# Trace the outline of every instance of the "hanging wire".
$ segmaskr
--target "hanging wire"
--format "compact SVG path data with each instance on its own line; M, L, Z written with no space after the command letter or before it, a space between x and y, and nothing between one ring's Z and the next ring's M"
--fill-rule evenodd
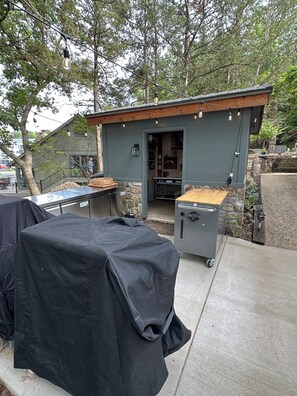
M47 19L40 15L38 16L31 12L21 7L12 0L7 0L10 4L14 6L16 9L25 13L54 31L59 34L65 39L66 45L63 51L64 59L70 60L70 56L69 49L67 45L67 40L68 40L81 47L84 48L93 53L95 53L95 51L85 43L83 43L77 39L66 34L61 30L54 26L51 21ZM162 89L173 94L180 96L178 92L156 83L156 82L145 77L124 66L117 62L110 59L100 52L97 54L108 62L113 64L118 67L135 76L143 80L143 81L147 81L151 84L156 88L154 99L154 103L157 104L159 103L158 96L158 88ZM213 107L213 109L222 109L227 110L224 106L215 105L207 101L203 101L203 103ZM201 101L201 107L198 115L194 115L195 120L198 117L203 118L202 105ZM232 118L231 108L229 108L229 114L228 118L230 122ZM59 122L62 124L62 122L52 119L48 118L49 120ZM46 117L39 114L39 116L46 118ZM236 114L239 115L239 113Z
M59 121L55 119L53 119L49 117L43 115L36 112L34 113L35 117L37 114L38 116L48 120L56 122L62 124L64 124L64 122ZM35 119L35 122L33 117L33 121L34 123L38 121Z
M242 131L243 123L243 116L240 120L237 137L235 148L234 152L233 153L232 161L229 175L226 182L227 186L228 187L231 183L233 179L234 174L233 173L234 160L240 155L239 148L240 150L241 140ZM237 177L238 175L238 169L237 171Z
M79 40L75 38L65 34L64 32L52 25L50 21L46 20L42 17L42 19L38 17L31 12L21 7L15 3L11 0L7 1L18 9L18 10L23 12L40 22L49 28L60 34L63 38L67 37L67 39L71 41L75 44L80 46L94 53L96 52L85 43L80 42ZM99 56L104 59L108 62L113 64L141 79L148 82L156 87L156 82L145 77L131 70L117 62L110 59L106 56L100 52L97 52ZM180 94L176 91L170 89L164 86L158 84L158 87L162 88L163 90L174 94L179 96Z

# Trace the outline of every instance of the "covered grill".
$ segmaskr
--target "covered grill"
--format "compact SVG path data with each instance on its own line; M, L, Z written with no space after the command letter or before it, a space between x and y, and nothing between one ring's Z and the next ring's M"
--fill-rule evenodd
M224 214L221 209L228 193L227 191L210 189L193 189L176 199L175 208L175 217L174 240L175 247L180 251L198 255L207 258L206 265L211 268L214 264L217 250L220 244L225 228L225 223Z
M15 252L20 232L27 227L31 226L44 221L52 217L52 215L29 200L13 196L0 196L0 336L6 340L12 340L14 329L14 303L15 261Z
M164 357L177 350L189 340L190 334L175 314L173 309L174 289L179 260L179 254L169 240L160 237L148 227L134 219L111 217L99 219L82 217L71 214L62 214L42 224L28 228L21 233L16 260L16 302L15 367L30 369L76 396L86 395L101 396L153 396L159 392L167 377L167 372Z

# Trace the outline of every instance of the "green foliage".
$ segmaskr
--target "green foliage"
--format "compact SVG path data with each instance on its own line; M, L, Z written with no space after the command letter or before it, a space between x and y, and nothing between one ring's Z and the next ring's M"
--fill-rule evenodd
M265 149L268 147L269 141L270 140L277 136L280 132L280 128L274 124L274 122L268 119L267 119L265 120L264 120L261 127L260 132L258 135L251 135L250 140L253 141L257 141L261 143L263 149Z
M247 185L245 193L244 210L248 212L252 211L253 207L253 206L257 204L259 199L259 190L256 183L253 181L252 181L247 184Z
M290 137L289 132L294 129L297 125L297 66L296 64L289 67L287 71L281 75L275 87L275 93L278 99L278 105L279 113L282 123L282 130L285 132L283 137L283 141L286 142Z
M95 127L89 127L87 123L86 118L83 116L77 116L73 122L73 131L77 133L79 133L83 135L86 133L94 133L95 131Z

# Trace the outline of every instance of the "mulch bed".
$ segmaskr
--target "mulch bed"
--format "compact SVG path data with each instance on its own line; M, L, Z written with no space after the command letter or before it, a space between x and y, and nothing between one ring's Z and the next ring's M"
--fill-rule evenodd
M2 381L0 379L0 396L13 396L10 391L6 388Z
M173 236L174 234L174 224L169 223L165 223L151 220L146 220L144 223L155 231L159 234Z

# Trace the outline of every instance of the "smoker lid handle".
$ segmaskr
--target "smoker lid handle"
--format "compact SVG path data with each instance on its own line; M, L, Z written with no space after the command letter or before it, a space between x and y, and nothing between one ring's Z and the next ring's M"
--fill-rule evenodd
M196 206L188 206L180 204L178 204L178 207L182 209L189 209L193 210L193 209L198 211L205 212L213 213L217 212L217 208L202 207Z

